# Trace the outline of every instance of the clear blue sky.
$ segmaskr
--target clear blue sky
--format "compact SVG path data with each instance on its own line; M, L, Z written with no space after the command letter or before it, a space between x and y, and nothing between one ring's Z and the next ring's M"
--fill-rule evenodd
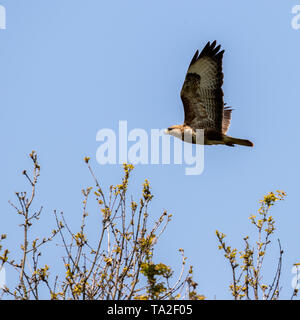
M269 191L280 189L287 191L287 200L279 204L273 212L284 251L282 282L282 299L291 296L292 264L300 260L298 237L300 224L299 205L299 117L300 31L291 28L292 10L297 1L251 1L246 4L236 0L145 1L135 0L120 1L34 0L0 0L7 10L7 30L0 30L0 95L1 109L0 124L1 150L0 211L1 216L0 233L8 233L8 248L17 247L21 239L18 219L7 201L14 199L14 191L23 190L26 184L21 172L31 167L27 156L33 149L38 152L42 169L36 204L44 206L44 218L39 224L38 232L47 230L55 224L51 212L55 209L64 211L67 218L75 225L81 214L81 189L93 184L83 160L84 156L89 155L96 174L105 186L118 183L122 173L120 165L99 166L95 158L97 148L96 133L101 128L117 129L119 120L127 120L129 129L142 128L150 132L150 128L163 128L183 122L183 111L179 94L189 62L196 49L201 49L207 41L218 40L226 51L223 64L225 101L234 108L230 135L255 141L255 148L213 146L205 148L205 170L201 176L184 176L184 165L137 165L133 175L131 193L136 197L144 178L148 178L155 196L151 208L155 217L165 208L173 215L173 219L161 241L155 260L165 262L178 271L180 262L179 248L184 248L189 262L193 265L200 292L210 298L231 298L228 287L232 275L222 253L217 250L216 229L226 233L231 244L241 249L243 235L253 236L253 229L247 218L256 211L259 199ZM276 270L278 249L276 245L265 270L269 275ZM61 262L53 249L48 251L48 263L53 266ZM8 286L16 274L7 271Z

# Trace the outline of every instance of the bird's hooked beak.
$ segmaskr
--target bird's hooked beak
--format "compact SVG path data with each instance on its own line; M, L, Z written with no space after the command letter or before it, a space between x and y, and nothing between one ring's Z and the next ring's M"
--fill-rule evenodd
M168 128L164 130L164 134L170 134L170 128Z

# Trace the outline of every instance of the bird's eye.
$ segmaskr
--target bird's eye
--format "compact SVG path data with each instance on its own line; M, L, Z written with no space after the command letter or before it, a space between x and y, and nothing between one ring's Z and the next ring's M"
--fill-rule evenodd
M171 131L173 129L170 127L166 130Z

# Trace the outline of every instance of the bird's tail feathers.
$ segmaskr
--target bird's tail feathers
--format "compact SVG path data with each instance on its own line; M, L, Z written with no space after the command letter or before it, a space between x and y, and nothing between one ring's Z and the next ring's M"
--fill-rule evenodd
M240 139L228 136L225 136L224 139L225 144L229 146L234 146L234 144L245 146L252 147L255 145L250 141L245 139Z

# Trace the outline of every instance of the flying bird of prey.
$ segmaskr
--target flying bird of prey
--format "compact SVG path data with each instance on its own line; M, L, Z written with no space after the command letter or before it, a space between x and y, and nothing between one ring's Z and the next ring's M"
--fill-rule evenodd
M224 50L220 51L221 45L216 46L216 40L212 43L208 42L200 54L198 50L196 52L190 63L184 83L181 92L181 97L184 108L185 119L183 125L175 125L170 127L166 130L166 134L172 135L186 141L186 137L190 135L190 143L199 143L196 139L196 129L204 129L204 145L214 145L221 144L229 146L240 145L252 147L253 143L249 140L234 138L226 135L230 125L232 109L225 106L223 99L223 94L222 87L223 81L222 62Z

